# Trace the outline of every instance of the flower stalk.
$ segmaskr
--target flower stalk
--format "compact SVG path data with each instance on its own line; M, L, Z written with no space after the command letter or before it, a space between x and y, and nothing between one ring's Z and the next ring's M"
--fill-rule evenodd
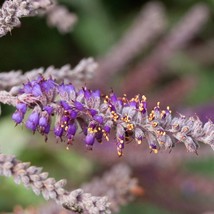
M19 92L19 95L17 96L16 109L12 117L16 124L24 123L26 127L34 132L38 132L45 136L46 140L50 131L53 131L58 141L66 142L68 149L71 146L79 126L85 136L84 141L87 149L92 149L95 141L99 142L108 141L111 132L115 131L116 139L116 147L118 155L122 156L125 144L132 141L140 145L145 139L151 151L155 153L162 149L171 150L176 144L180 142L184 144L189 152L197 153L199 146L198 142L202 142L209 145L214 149L214 124L210 120L204 124L200 120L197 116L191 117L187 117L180 115L177 117L173 117L170 108L161 109L159 101L151 112L148 111L147 104L147 100L145 96L137 95L131 99L128 99L125 94L123 97L118 97L112 92L108 95L101 95L100 90L92 91L84 87L78 91L72 84L59 84L50 78L46 79L41 74L36 80L28 81ZM32 109L31 113L25 122L23 123L26 109Z
M65 208L72 211L80 213L97 214L107 214L111 213L109 209L109 204L106 197L95 197L88 193L86 193L81 189L77 189L73 191L69 192L64 189L66 183L65 179L57 181L53 178L49 178L47 172L42 172L42 168L34 166L30 166L30 163L22 162L18 160L13 156L10 155L0 154L0 176L13 177L15 182L18 184L22 183L26 188L31 188L36 195L42 194L45 200L52 199Z

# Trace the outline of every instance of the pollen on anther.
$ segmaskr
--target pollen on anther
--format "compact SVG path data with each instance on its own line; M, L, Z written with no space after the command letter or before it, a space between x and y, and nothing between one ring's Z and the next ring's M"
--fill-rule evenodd
M169 113L172 113L169 106L167 106L167 111L168 109Z
M142 140L137 140L138 145L142 144Z
M122 156L122 152L121 151L117 151L118 156L121 157Z
M127 129L130 131L132 131L134 129L134 125L131 123L127 125Z
M142 98L143 101L146 101L147 99L145 95L143 95Z
M157 122L153 122L152 125L153 127L157 127L158 123Z

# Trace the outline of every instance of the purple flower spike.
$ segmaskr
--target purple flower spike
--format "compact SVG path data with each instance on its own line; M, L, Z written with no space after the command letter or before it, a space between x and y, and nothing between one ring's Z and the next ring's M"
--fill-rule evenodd
M24 103L19 103L16 105L16 109L24 114L26 113L27 109L27 105Z
M21 111L17 111L13 113L12 118L16 123L17 124L21 123L24 117L24 115Z

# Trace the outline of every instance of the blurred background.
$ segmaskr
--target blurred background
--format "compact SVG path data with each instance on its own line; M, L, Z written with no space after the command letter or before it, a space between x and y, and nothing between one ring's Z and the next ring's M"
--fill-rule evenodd
M104 0L62 0L58 2L66 7L69 11L77 16L77 21L69 32L65 34L60 33L55 27L48 27L46 17L23 18L21 27L15 29L8 35L0 39L0 71L20 70L24 72L32 69L52 65L59 67L69 63L74 66L82 59L90 56L95 58L99 65L97 72L92 80L82 84L94 89L99 89L107 93L113 89L121 97L124 93L129 97L139 94L146 94L150 110L159 100L163 107L170 106L176 116L177 112L188 115L197 115L205 122L209 119L214 120L214 0L164 0L160 1ZM75 144L68 152L63 145L55 144L55 139L50 137L48 143L44 143L44 139L37 134L33 135L27 130L21 127L15 127L10 117L14 109L7 106L2 106L3 115L0 121L0 131L1 153L14 154L23 161L29 161L33 164L42 167L57 179L67 178L69 188L79 187L82 183L89 181L94 175L100 175L116 163L124 162L130 166L144 191L136 200L121 207L120 214L134 213L161 214L205 213L209 211L214 211L214 157L211 148L207 148L202 145L199 151L199 156L187 153L184 146L177 146L171 153L161 152L157 155L149 153L149 149L143 146L138 147L128 144L123 157L118 158L114 147L103 145L98 145L95 151L89 152ZM41 206L46 202L40 197L36 197L31 191L16 185L12 180L0 177L0 211L10 212L18 205L23 207L34 206ZM81 137L75 143L81 142Z

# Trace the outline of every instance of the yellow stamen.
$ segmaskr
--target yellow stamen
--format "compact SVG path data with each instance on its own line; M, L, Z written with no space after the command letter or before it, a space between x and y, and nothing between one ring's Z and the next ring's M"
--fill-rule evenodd
M143 95L142 98L143 101L146 101L147 99L145 95Z
M152 150L156 155L158 152L158 150L156 149L152 149Z
M122 152L118 150L117 153L120 158L122 156Z
M169 106L167 106L167 111L168 109L169 113L173 112L171 111Z
M120 150L121 148L122 150L122 145L121 144L118 146Z
M130 131L132 131L134 129L134 125L131 123L127 125L127 129Z
M186 126L183 130L184 132L188 132L189 130L188 126L187 128Z
M137 140L138 145L142 144L142 140Z
M157 127L158 123L157 122L153 122L152 125L153 127Z
M121 139L119 139L119 142L122 144L125 142Z

